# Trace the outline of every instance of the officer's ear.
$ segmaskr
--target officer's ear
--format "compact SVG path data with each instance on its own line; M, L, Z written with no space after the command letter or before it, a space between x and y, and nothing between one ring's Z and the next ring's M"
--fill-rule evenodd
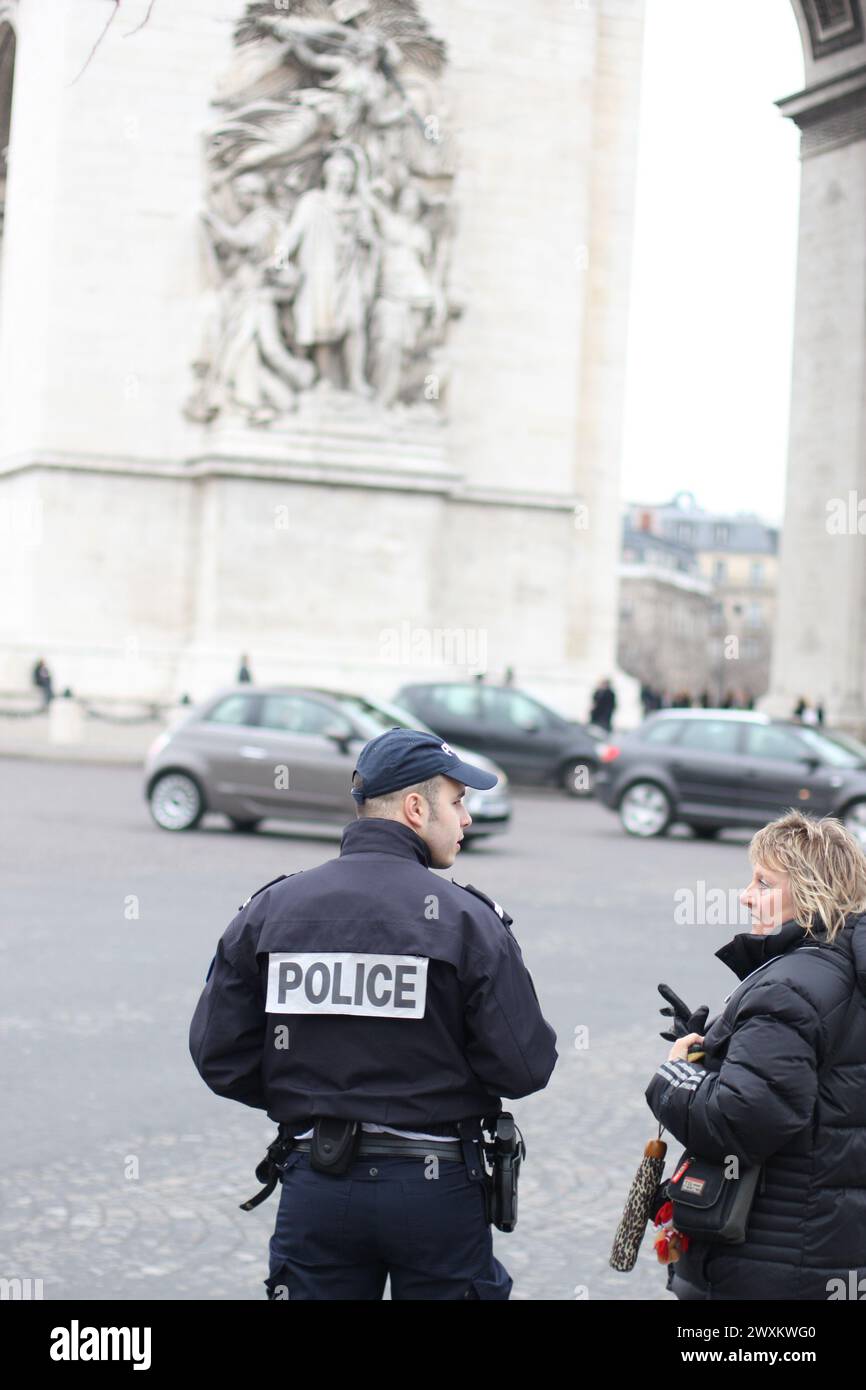
M418 791L413 789L404 795L401 802L401 807L404 817L412 826L423 823L424 817L424 798Z

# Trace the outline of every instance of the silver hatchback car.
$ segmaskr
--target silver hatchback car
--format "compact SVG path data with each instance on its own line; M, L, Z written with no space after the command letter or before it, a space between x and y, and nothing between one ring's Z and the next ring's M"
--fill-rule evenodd
M424 723L399 707L348 693L303 687L257 687L242 685L221 691L161 734L149 750L145 765L145 793L154 822L163 830L193 830L207 811L224 813L238 831L254 831L264 819L344 824L354 818L355 806L350 794L351 776L364 743L393 726L429 731ZM465 841L505 830L512 812L506 774L486 757L452 745L457 755L495 774L500 780L490 791L467 789L465 803L472 820Z

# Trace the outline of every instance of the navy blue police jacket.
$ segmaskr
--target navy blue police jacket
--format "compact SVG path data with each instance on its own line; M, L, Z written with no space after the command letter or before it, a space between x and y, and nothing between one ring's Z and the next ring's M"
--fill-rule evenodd
M544 1018L507 913L482 894L431 873L428 845L410 828L393 820L363 817L344 829L339 858L268 884L244 904L220 940L191 1025L189 1049L202 1079L219 1095L265 1110L273 1121L305 1127L314 1116L330 1116L423 1131L454 1120L498 1114L503 1096L515 1099L545 1088L557 1059L555 1034Z

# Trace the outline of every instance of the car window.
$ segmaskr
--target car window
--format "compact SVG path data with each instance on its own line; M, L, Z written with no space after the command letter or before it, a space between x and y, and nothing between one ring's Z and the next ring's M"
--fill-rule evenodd
M684 727L678 743L680 747L698 751L722 754L731 754L737 752L739 725L736 720L702 720L683 720Z
M303 696L288 694L267 695L263 699L260 721L261 726L269 729L298 734L319 735L341 723L339 715L328 706Z
M211 722L230 725L245 725L253 723L254 698L248 695L238 694L223 698L206 716L207 722Z
M823 762L833 766L852 768L861 767L866 759L866 748L855 738L845 735L834 734L829 735L811 728L805 727L798 732L808 750L809 754L819 758Z
M338 695L334 697L342 711L370 738L396 727L432 732L417 716L397 705L383 702L378 703L360 696L348 695Z
M848 751L856 758L858 765L866 760L866 744L851 735L838 730L829 731L824 729L818 730L809 728L805 728L800 731L811 747L813 740L819 741L822 747L828 740L835 748ZM841 756L837 751L836 756Z
M751 756L791 761L800 761L809 756L809 751L804 742L794 731L774 726L752 725L746 729L746 752Z
M482 717L479 688L475 685L450 684L432 687L429 694L433 709L457 717L480 721Z
M549 721L543 708L534 701L517 691L489 689L482 691L487 719L492 723L508 725L519 730L537 729L546 727Z
M643 735L644 740L656 744L670 744L677 739L685 721L672 718L664 718L653 722L647 726Z

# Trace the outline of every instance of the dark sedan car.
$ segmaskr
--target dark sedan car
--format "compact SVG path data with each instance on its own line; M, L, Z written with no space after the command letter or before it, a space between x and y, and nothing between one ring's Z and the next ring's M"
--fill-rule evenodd
M597 798L619 814L622 825L632 835L647 837L662 835L673 822L685 822L701 837L710 838L725 826L759 827L794 807L818 816L835 815L866 845L866 747L851 737L750 711L672 709L653 714L636 732L601 747L601 764L596 780Z
M598 741L583 725L564 718L534 698L509 686L495 686L480 682L443 682L405 685L396 697L397 703L412 711L448 742L458 742L481 751L504 768L513 782L557 785L574 797L591 794L598 761Z

